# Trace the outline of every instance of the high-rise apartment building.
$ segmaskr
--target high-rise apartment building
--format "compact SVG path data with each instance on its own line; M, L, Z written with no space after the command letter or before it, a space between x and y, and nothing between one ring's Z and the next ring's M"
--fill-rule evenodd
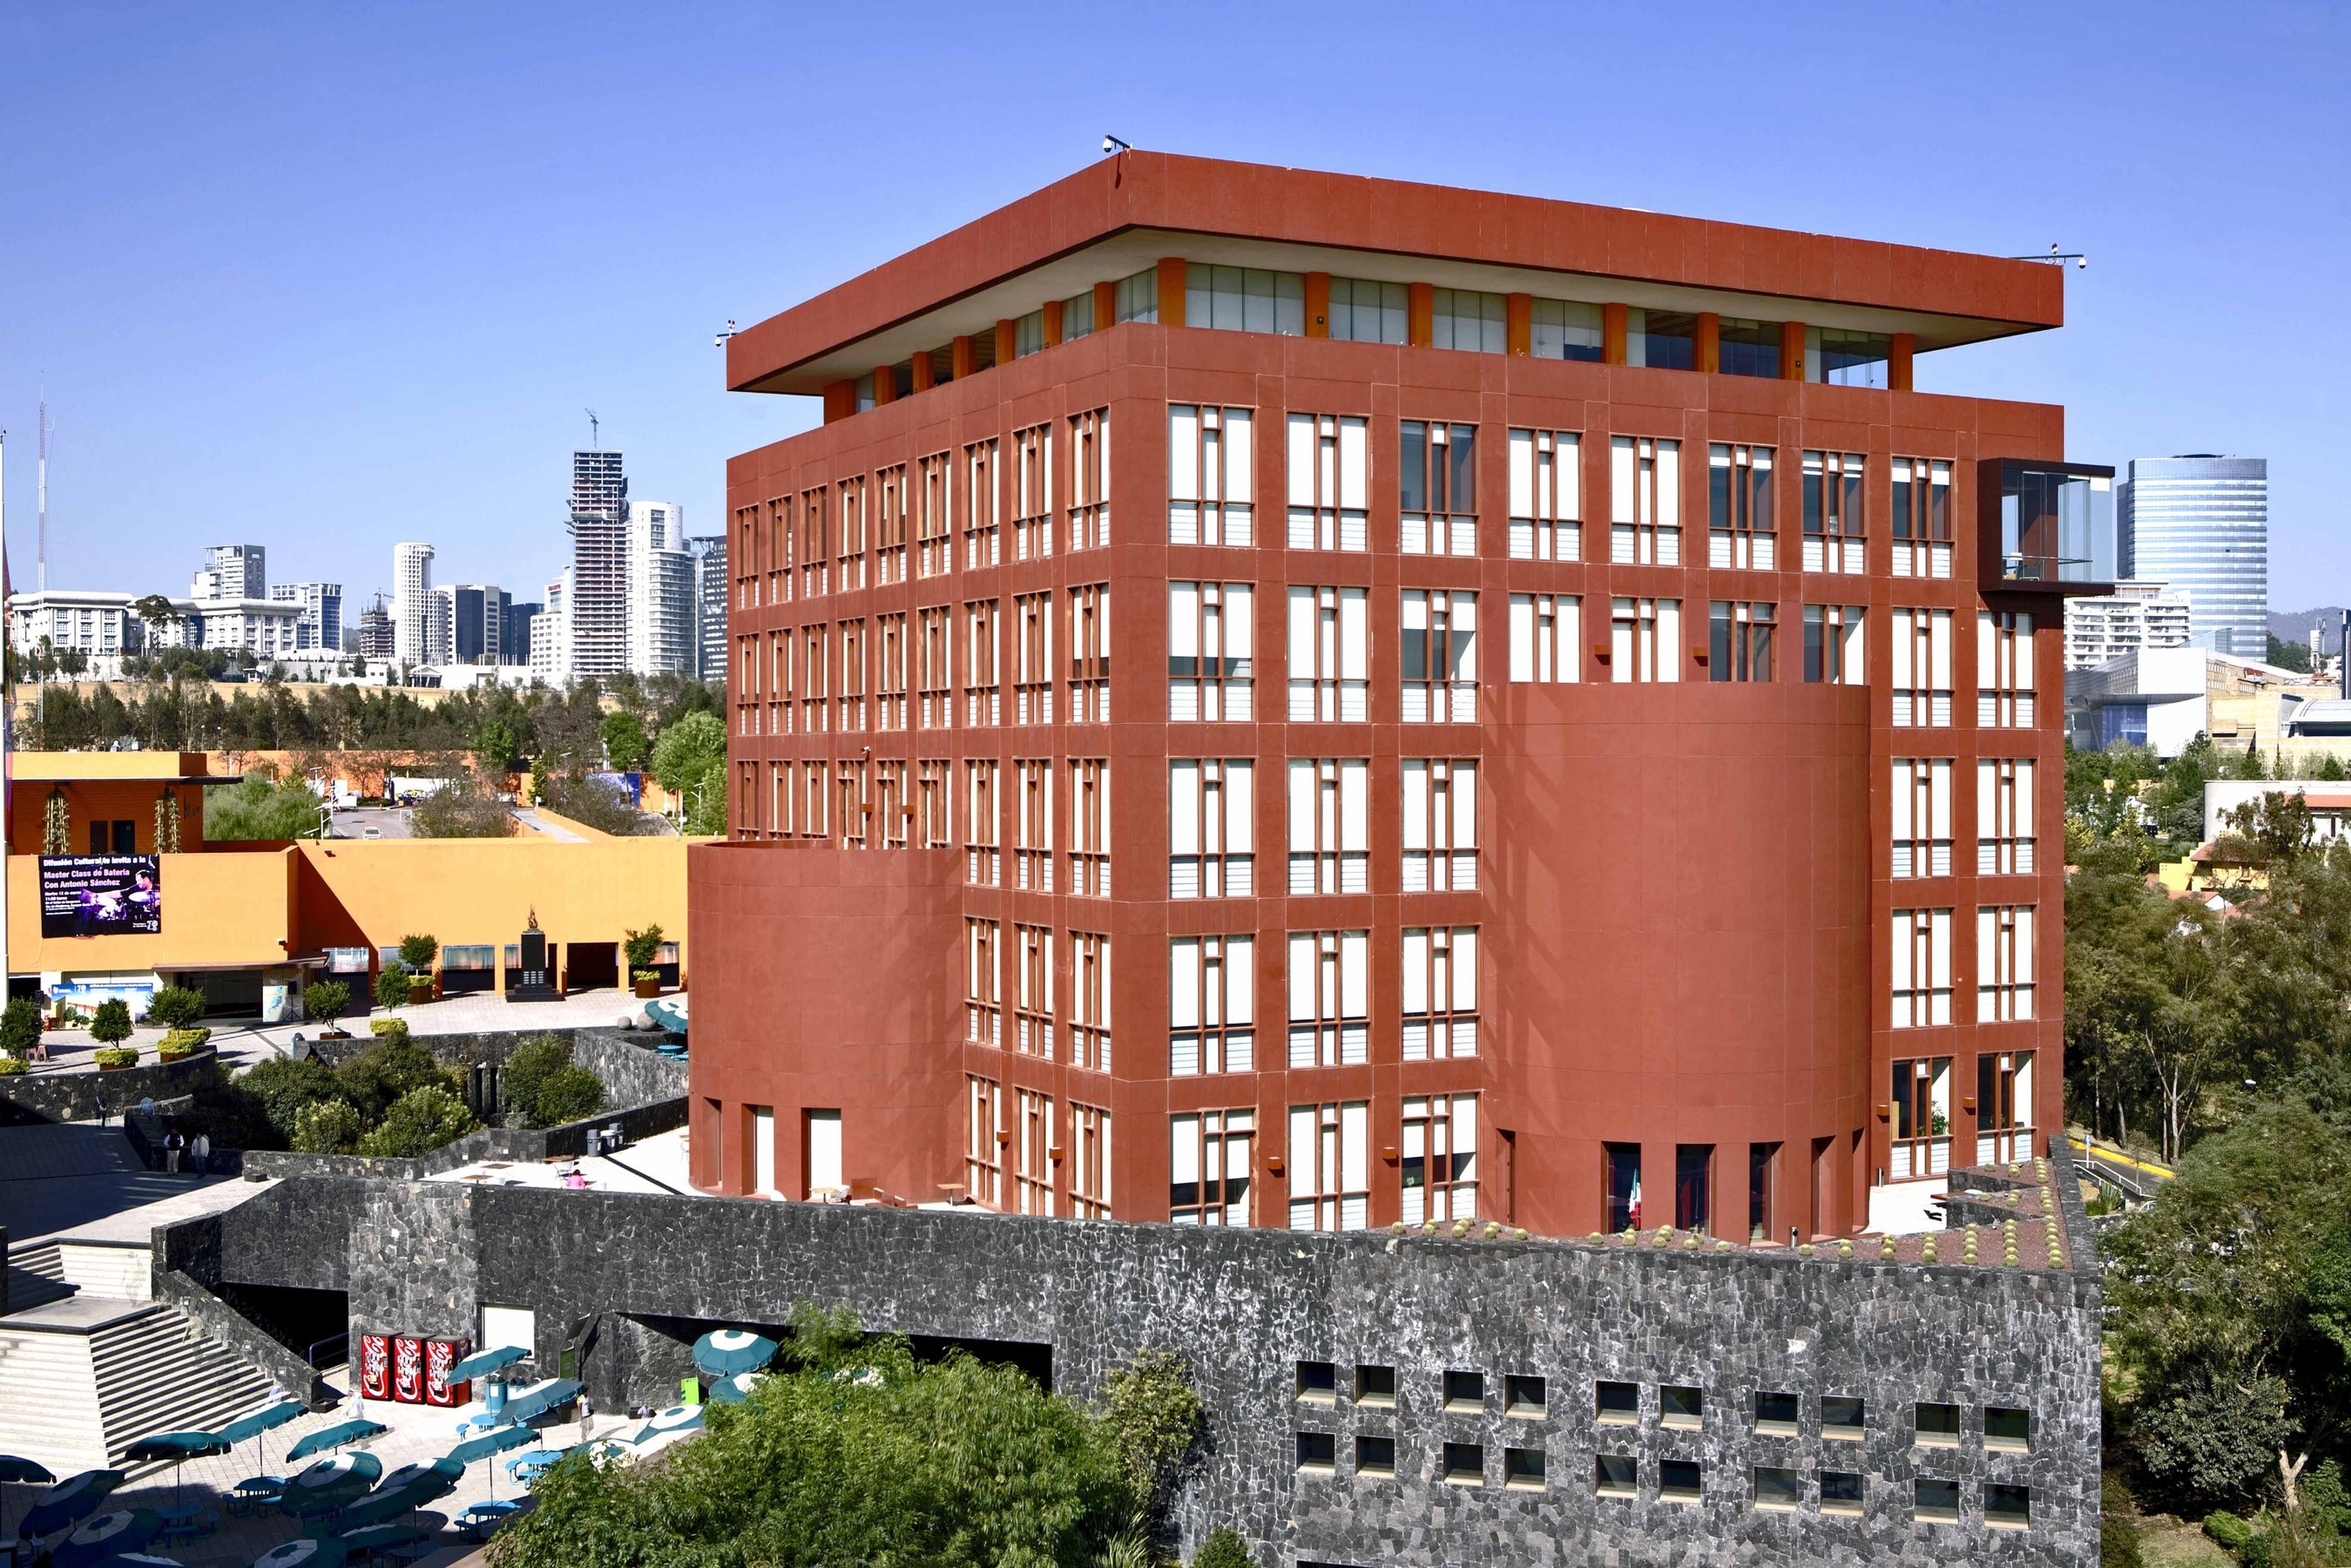
M2192 598L2191 640L2198 646L2256 661L2268 658L2268 504L2266 459L2187 454L2173 457L2133 459L2116 491L2122 578L2163 581L2188 591Z
M2085 591L2111 470L2064 462L2061 409L1914 391L1917 355L2061 323L2063 273L2031 263L1422 185L1129 152L1029 196L729 340L730 387L821 398L824 424L730 462L730 841L689 855L697 956L692 1179L709 1191L871 1191L1047 1215L1329 1229L1489 1218L1559 1236L1667 1224L1738 1242L1861 1229L1876 1186L2032 1154L2061 1122L2062 599Z
M2069 598L2064 610L2064 666L2068 671L2093 668L2126 653L2189 646L2191 637L2192 609L2190 591L2158 581L2116 581L2112 595Z
M270 585L269 599L299 605L303 613L297 624L298 647L304 650L340 650L342 646L341 585L323 582L298 582Z
M263 599L276 597L268 591L266 569L266 548L258 545L216 545L206 549L204 565L195 572L191 593L194 599Z
M418 542L396 543L393 553L394 592L392 612L395 634L395 658L412 665L434 665L442 661L439 612L432 581L433 546Z
M549 685L567 685L573 674L570 643L571 624L570 616L572 571L569 568L545 586L542 610L531 620L528 663L533 678Z
M690 538L686 542L694 559L695 632L694 675L706 684L724 685L726 675L728 581L726 569L726 541L724 534Z
M689 673L693 664L695 623L694 559L685 547L681 507L665 501L628 502L627 565L628 669L641 676Z
M606 675L628 667L628 613L627 483L621 452L597 450L574 453L569 512L573 550L565 641L570 675Z

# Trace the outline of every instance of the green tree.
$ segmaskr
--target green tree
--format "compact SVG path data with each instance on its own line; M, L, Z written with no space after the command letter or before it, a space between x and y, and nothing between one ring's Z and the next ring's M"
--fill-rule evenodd
M148 1021L158 1026L172 1029L192 1028L199 1024L205 1011L205 998L202 992L190 988L172 986L159 988L151 998L147 1010Z
M535 1116L539 1090L552 1074L573 1064L572 1046L569 1040L551 1033L543 1033L526 1040L513 1049L503 1064L498 1078L500 1102L506 1108L522 1113L527 1119Z
M538 1082L532 1103L531 1122L537 1127L557 1127L596 1115L605 1106L606 1092L603 1083L594 1073L580 1066L567 1064L552 1071Z
M436 790L425 796L411 811L410 823L413 836L434 839L513 837L517 830L511 810L489 781L467 770L459 770Z
M1202 1434L1202 1415L1197 1396L1189 1385L1183 1356L1171 1351L1146 1348L1106 1379L1102 1423L1104 1436L1137 1498L1162 1498L1192 1456Z
M2273 632L2268 635L2266 662L2277 667L2304 674L2312 672L2311 651L2306 643L2282 640Z
M298 1152L316 1154L350 1154L356 1150L366 1130L361 1115L346 1100L328 1099L304 1105L296 1115L289 1146Z
M1191 1568L1256 1568L1243 1538L1229 1527L1218 1527L1212 1532L1192 1561Z
M11 998L0 1014L0 1054L20 1059L28 1057L39 1040L44 1028L38 1004L30 998Z
M650 745L643 721L633 713L623 710L605 715L601 724L601 735L604 754L611 767L620 771L632 771L643 768L648 757Z
M318 836L321 800L301 781L278 782L265 772L255 771L236 785L207 787L204 790L204 837L213 841L287 840Z
M307 1018L330 1030L348 1009L350 1001L350 986L346 982L336 980L313 981L304 988L304 1006Z
M126 1001L120 998L110 998L99 1003L94 1011L89 1027L92 1039L103 1045L114 1046L131 1038L133 1031L131 1017Z
M414 974L428 973L438 956L439 946L436 938L429 935L412 934L403 936L399 945L400 961Z
M409 1004L413 998L410 971L403 963L396 959L382 963L378 974L374 989L378 1004L388 1009L394 1009Z
M711 762L725 759L726 737L724 725L715 715L706 712L687 714L664 727L652 751L652 770L664 788L674 793L699 777Z
M428 1049L402 1039L381 1040L363 1049L335 1070L335 1092L353 1104L371 1124L383 1117L392 1103L421 1088L435 1088L462 1100L463 1083L456 1074L440 1066Z
M282 1146L290 1146L302 1111L309 1105L340 1095L335 1071L316 1059L271 1058L238 1074L234 1082L241 1090L256 1098Z
M381 1123L359 1141L360 1152L368 1155L413 1157L428 1154L475 1130L479 1125L461 1099L448 1088L436 1084L424 1084L406 1092L388 1107Z
M472 748L484 764L501 772L509 772L518 766L522 756L520 737L514 723L502 716L486 718L475 732Z

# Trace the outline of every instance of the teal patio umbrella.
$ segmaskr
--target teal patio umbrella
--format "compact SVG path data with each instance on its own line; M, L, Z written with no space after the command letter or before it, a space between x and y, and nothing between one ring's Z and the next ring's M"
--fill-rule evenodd
M221 1436L234 1446L250 1438L256 1442L256 1466L265 1464L259 1440L262 1434L298 1418L308 1412L308 1407L299 1401L283 1400L230 1423L221 1428Z
M286 1456L287 1463L380 1437L391 1429L383 1424L363 1418L352 1418L308 1434L290 1447Z
M451 1448L445 1458L465 1468L477 1461L513 1448L526 1447L538 1440L538 1434L528 1426L509 1425L460 1442ZM496 1499L496 1467L493 1464L489 1469L492 1499Z
M350 1530L392 1521L454 1492L464 1473L464 1467L445 1458L404 1467L390 1476L373 1491L343 1510L340 1521L346 1534Z
M365 1493L382 1474L381 1461L373 1455L360 1450L318 1460L287 1481L279 1504L280 1511L296 1516L329 1511L340 1507Z
M161 1517L148 1510L121 1510L90 1518L75 1529L51 1554L52 1568L87 1568L104 1559L120 1553L139 1551L152 1542L162 1528Z
M583 1390L584 1385L577 1379L561 1378L553 1380L508 1401L502 1414L506 1421L512 1423L526 1423L577 1397Z
M642 1427L627 1440L632 1444L641 1444L652 1437L674 1431L698 1429L705 1425L705 1412L703 1406L678 1406L663 1411L647 1420Z
M495 1373L528 1358L532 1353L525 1348L508 1345L477 1352L457 1362L447 1375L451 1383L465 1382Z
M54 1474L44 1466L29 1458L12 1455L0 1455L0 1489L9 1484L47 1486L56 1479ZM7 1539L5 1490L0 1490L0 1539Z
M131 1462L171 1462L174 1469L174 1505L180 1501L180 1468L187 1458L227 1453L233 1445L220 1433L198 1430L187 1430L153 1436L135 1441L125 1453Z
M78 1473L57 1483L27 1514L19 1525L20 1535L37 1538L57 1531L96 1512L100 1503L126 1479L122 1470L97 1469Z
M349 1551L340 1540L333 1537L304 1537L280 1543L255 1560L253 1568L335 1568L345 1560Z
M701 1372L718 1377L764 1369L773 1359L778 1348L776 1341L744 1329L722 1329L704 1334L693 1346L693 1362Z
M765 1375L758 1372L745 1372L716 1381L707 1391L709 1402L719 1404L740 1404L745 1402Z
M339 1538L348 1552L379 1552L413 1542L428 1540L438 1534L446 1522L443 1516L427 1513L413 1522L380 1524L345 1532Z

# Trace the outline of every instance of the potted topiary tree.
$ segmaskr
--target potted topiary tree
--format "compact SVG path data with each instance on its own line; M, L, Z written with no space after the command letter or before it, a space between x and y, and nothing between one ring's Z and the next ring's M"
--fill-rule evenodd
M39 1044L43 1031L43 1022L38 1004L30 998L16 998L7 1002L5 1011L0 1011L0 1056L21 1062L28 1061Z
M378 976L375 987L376 998L379 1004L388 1009L395 1009L409 1003L413 998L412 977L405 965L395 958L384 964Z
M109 998L98 1005L91 1019L89 1032L101 1048L94 1053L94 1059L101 1071L110 1071L134 1065L138 1057L137 1049L123 1047L121 1043L131 1036L133 1026L127 1001L120 998Z
M643 998L657 998L661 993L660 971L653 967L658 957L664 936L663 927L654 924L641 931L630 930L625 933L623 946L635 996Z
M147 1021L173 1030L192 1029L199 1024L204 1012L205 1001L203 992L191 988L172 986L159 988L150 1000L147 1010Z
M349 1039L349 1035L336 1027L338 1020L350 1005L350 992L348 983L337 980L321 980L310 984L305 988L304 1002L307 1017L321 1025L321 1039Z
M411 935L403 937L399 946L400 962L409 973L410 1001L420 1002L432 1000L434 992L434 967L438 952L437 939L431 935Z

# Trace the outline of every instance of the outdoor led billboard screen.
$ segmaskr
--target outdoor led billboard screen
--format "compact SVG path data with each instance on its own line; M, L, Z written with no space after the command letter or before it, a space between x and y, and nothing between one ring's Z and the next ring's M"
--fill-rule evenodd
M43 856L39 860L42 936L52 938L161 933L160 860L152 855Z

